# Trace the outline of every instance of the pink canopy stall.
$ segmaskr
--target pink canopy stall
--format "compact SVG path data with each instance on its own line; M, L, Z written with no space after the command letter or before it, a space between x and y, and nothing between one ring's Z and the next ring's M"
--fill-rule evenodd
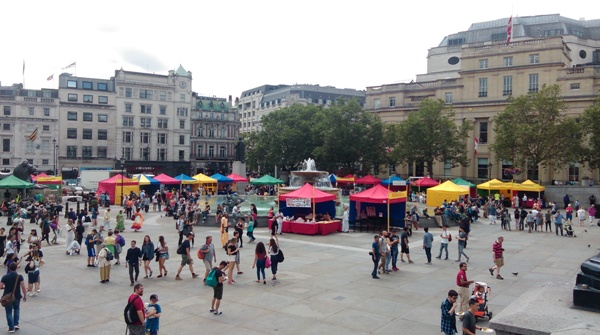
M132 179L124 178L120 173L110 178L99 182L98 185L98 189L97 193L101 193L108 192L108 193L113 204L118 204L122 203L122 193L127 194L133 191L134 193L139 194L139 183L137 179Z
M154 179L159 181L161 184L166 185L178 185L182 182L180 180L173 178L163 173L157 176L153 177Z
M288 217L304 217L310 215L314 218L319 214L323 214L327 213L331 218L335 218L335 205L336 195L324 192L307 183L297 190L284 194L279 194L279 207L282 213ZM325 235L337 231L341 228L340 221L332 220L327 221L309 222L284 221L282 224L282 231L296 233L313 235L318 234Z
M362 184L377 185L381 183L381 180L371 175L367 175L367 176L361 178L355 179L355 183L358 184Z
M421 190L422 189L427 189L425 188L436 186L440 183L428 177L424 177L422 178L417 180L411 183L411 186L416 187L417 187L420 192Z

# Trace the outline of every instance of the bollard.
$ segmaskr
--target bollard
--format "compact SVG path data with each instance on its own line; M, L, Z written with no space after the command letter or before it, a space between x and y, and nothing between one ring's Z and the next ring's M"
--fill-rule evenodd
M80 202L78 199L76 209L76 213L80 213Z

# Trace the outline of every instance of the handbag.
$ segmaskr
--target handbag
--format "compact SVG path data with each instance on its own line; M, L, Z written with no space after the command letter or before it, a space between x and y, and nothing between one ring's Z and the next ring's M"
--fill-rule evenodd
M19 282L19 276L18 273L15 280L15 284L13 290L13 291L5 295L0 298L0 305L2 305L4 307L8 306L13 304L15 300L15 296L14 294L16 290L18 282Z
M271 262L270 257L266 257L265 260L265 268L270 268L271 266Z

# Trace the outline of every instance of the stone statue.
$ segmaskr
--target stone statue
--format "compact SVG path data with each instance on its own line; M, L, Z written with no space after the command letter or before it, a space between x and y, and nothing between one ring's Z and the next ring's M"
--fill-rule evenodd
M242 140L243 139L239 138L235 148L236 148L235 157L235 161L236 161L244 162L244 160L245 152L244 154L245 149L245 145Z
M24 160L23 162L14 168L13 173L14 176L24 181L31 182L32 182L31 178L31 174L33 174L37 171L36 168L31 165L27 160Z

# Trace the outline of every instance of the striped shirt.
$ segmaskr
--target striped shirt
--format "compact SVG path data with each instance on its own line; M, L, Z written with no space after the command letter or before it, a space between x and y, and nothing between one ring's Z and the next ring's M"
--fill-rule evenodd
M502 244L497 241L495 241L493 245L494 259L502 258L503 256L503 251Z

